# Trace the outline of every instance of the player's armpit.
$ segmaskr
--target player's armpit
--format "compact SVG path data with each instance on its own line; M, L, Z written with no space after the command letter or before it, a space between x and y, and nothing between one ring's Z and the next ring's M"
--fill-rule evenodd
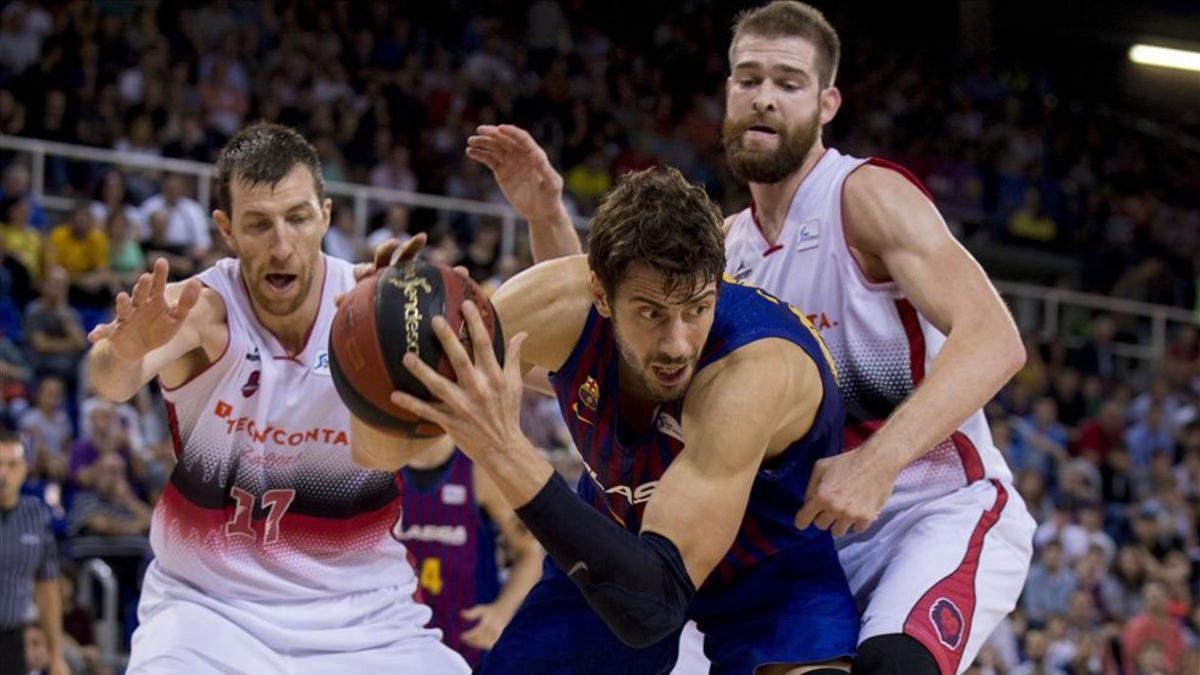
M753 483L771 445L787 444L806 433L822 400L822 385L816 364L797 346L778 339L756 341L725 358L730 361L710 376L706 370L692 384L684 404L682 426L686 444L659 481L644 513L642 531L662 534L677 544L693 584L699 587L729 550L743 519Z

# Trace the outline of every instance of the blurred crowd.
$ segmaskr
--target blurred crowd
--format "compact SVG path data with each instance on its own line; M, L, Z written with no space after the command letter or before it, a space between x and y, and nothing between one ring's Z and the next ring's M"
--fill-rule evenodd
M106 3L12 1L0 11L0 133L210 162L226 137L249 121L267 119L296 126L319 148L326 179L489 201L501 200L488 172L463 156L464 139L479 123L514 122L531 130L564 173L569 209L586 215L622 171L669 162L703 185L730 211L745 204L745 193L725 168L719 143L730 8L707 2L648 4L635 26L580 0L539 0L482 7L460 0L432 4ZM1114 350L1120 319L1101 315L1077 318L1082 348L1029 340L1029 364L987 409L997 443L1012 464L1019 488L1039 522L1034 565L1017 611L990 640L976 665L980 673L1200 673L1200 603L1196 603L1200 480L1200 342L1191 326L1177 332L1164 361L1135 369ZM911 167L929 186L951 225L963 238L1054 251L1077 264L1071 277L1042 281L1139 300L1194 307L1200 254L1200 165L1193 156L1056 93L1053 76L1016 63L904 56L847 43L840 83L847 101L827 139L845 152L885 156ZM226 254L191 178L50 158L46 165L47 192L76 200L69 212L52 211L32 197L30 167L21 155L0 153L0 422L23 435L32 476L25 489L50 506L66 562L103 556L120 578L125 634L131 629L150 510L175 459L163 404L152 383L127 404L113 405L92 397L83 365L87 330L107 317L113 298L156 258L167 258L174 278L186 277ZM356 239L353 209L336 201L326 252L359 261L382 239L430 232L429 256L463 266L491 289L530 263L528 246L519 240L514 256L501 255L498 222L373 202L366 241ZM555 402L530 395L522 419L531 438L548 450L568 447ZM79 667L96 669L90 608L65 604Z

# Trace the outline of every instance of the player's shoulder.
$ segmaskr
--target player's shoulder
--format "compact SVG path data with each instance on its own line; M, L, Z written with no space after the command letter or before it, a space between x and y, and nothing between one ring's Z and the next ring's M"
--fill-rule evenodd
M842 204L844 225L849 239L856 248L870 253L911 245L924 238L941 236L944 227L930 194L918 179L900 165L873 160L863 164L847 176L844 183Z
M748 395L766 400L787 399L796 390L810 385L814 376L819 380L819 371L814 357L796 342L779 337L766 337L749 342L736 348L716 359L697 375L696 386L702 389L733 386L745 387Z

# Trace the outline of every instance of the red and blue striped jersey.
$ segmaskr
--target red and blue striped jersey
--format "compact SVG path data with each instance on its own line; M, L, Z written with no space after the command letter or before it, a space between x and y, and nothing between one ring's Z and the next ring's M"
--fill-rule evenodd
M794 528L794 518L803 503L807 484L815 461L840 452L844 412L832 362L814 328L801 313L758 288L738 283L727 277L720 285L713 326L697 365L697 373L739 348L761 339L780 338L798 345L818 365L823 385L823 399L809 431L761 467L754 482L743 523L730 549L705 585L728 584L777 551L799 546L834 551L830 534L811 527L803 531ZM550 377L567 425L586 466L577 488L578 495L634 533L640 531L641 517L659 479L684 446L681 424L682 399L659 405L646 432L631 441L623 430L618 439L620 386L618 380L619 350L615 344L611 321L600 316L593 307L569 359ZM748 391L746 396L776 396L778 392ZM834 555L811 556L827 565Z
M441 467L426 471L404 468L403 523L401 539L413 557L423 601L434 611L431 625L442 630L445 644L459 653L474 667L479 663L481 652L460 642L460 635L473 626L461 618L460 612L473 606L492 602L499 595L500 586L494 525L478 505L474 489L471 460L456 448L450 459ZM429 473L441 474L430 478Z

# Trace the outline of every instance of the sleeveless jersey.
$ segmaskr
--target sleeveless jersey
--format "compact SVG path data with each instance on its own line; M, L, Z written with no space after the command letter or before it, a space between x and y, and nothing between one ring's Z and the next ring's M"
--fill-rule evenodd
M433 611L432 626L442 630L444 643L459 653L474 667L480 663L481 652L460 642L461 633L473 627L475 621L463 621L460 612L473 606L492 602L500 592L495 530L477 503L471 461L457 448L447 463L435 470L441 473L433 483L423 487L412 477L410 468L402 469L406 488L403 500L405 521L401 538L414 557L423 600Z
M700 357L696 374L733 351L762 338L780 338L796 344L818 365L823 385L823 399L809 431L758 470L742 524L732 546L704 585L709 586L730 584L777 551L799 547L834 550L830 535L813 527L800 532L794 525L794 517L802 504L813 465L820 458L838 453L844 415L834 373L819 337L800 313L761 290L725 280L721 284L712 328ZM681 423L682 399L658 405L649 429L626 445L618 438L620 389L618 371L620 357L611 323L592 308L581 336L567 361L551 377L564 418L586 466L576 490L579 496L632 532L639 532L643 511L664 471L684 447ZM748 396L771 395L761 391L747 391ZM814 561L828 561L830 556L813 555Z
M895 283L869 280L849 251L842 219L842 194L845 177L867 162L897 170L922 187L906 170L881 160L853 158L828 148L794 195L778 242L772 246L763 237L750 208L735 216L726 238L727 274L761 286L803 311L820 332L837 365L846 410L845 449L852 449L863 443L916 388L945 341L945 335L921 316ZM952 435L900 472L885 512L896 510L955 490L985 477L1011 481L1011 472L993 443L982 411L977 411Z
M349 291L354 284L351 264L325 255L320 306L303 351L291 357L255 316L235 259L223 259L197 277L220 296L225 305L229 338L223 354L182 387L164 390L177 463L154 513L150 539L157 561L170 575L219 597L274 601L319 598L396 586L401 597L411 597L417 585L404 548L393 532L400 522L402 482L399 473L363 470L350 459L350 413L337 397L330 374L327 350L336 294Z

